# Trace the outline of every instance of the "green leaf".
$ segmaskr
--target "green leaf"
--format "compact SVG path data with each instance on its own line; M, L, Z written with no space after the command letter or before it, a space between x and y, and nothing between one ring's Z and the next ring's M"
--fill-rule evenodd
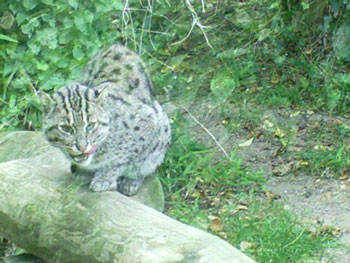
M26 21L28 17L25 13L19 12L16 16L16 20L18 25L20 25L25 21Z
M24 7L27 11L30 10L34 9L38 4L38 0L23 0L23 5Z
M74 8L75 9L77 9L79 5L79 0L69 0L68 2L70 6Z
M84 52L83 52L81 47L80 46L78 47L79 46L74 46L73 51L73 56L76 60L81 61L84 57Z
M44 89L42 90L47 91L53 89L55 87L60 87L64 85L65 83L64 79L61 75L57 74L58 75L50 76L52 75L47 75L45 81L44 79L44 83L41 85L41 89Z
M124 7L122 1L111 1L114 3L112 5L115 10L123 10Z
M94 19L94 14L87 10L85 10L84 15L84 19L86 23L92 23Z
M335 52L337 56L345 60L346 61L350 61L350 48L349 50L350 42L350 29L347 24L346 22L338 28L335 33L333 37L333 47Z
M74 23L78 30L85 34L87 34L88 30L87 24L86 23L83 17L81 16L75 16L74 19Z
M210 88L215 97L219 103L224 103L231 95L234 89L238 86L239 86L239 82L237 78L233 77L235 76L230 77L229 73L225 72L224 72L220 74L219 74L212 79L210 83Z
M54 5L53 0L40 0L41 2L47 5L53 6Z
M68 63L66 59L62 59L58 61L57 61L56 65L58 66L56 67L62 68L66 68L68 65Z
M43 21L47 22L50 26L51 27L56 27L56 19L50 16L52 15L48 14L42 14L41 18L42 18Z
M34 54L38 54L40 52L41 48L41 46L37 39L34 37L35 38L31 38L27 43L27 44L30 49Z
M348 74L337 73L335 76L335 79L336 81L342 83L340 84L350 85L350 75Z
M5 40L6 41L18 43L18 41L17 40L2 34L0 34L0 40Z
M255 22L253 18L251 17L249 13L242 10L242 11L236 13L234 19L235 24L244 28L248 28L247 29Z
M69 16L65 16L63 20L63 23L65 27L65 29L72 28L70 27L74 26L74 22Z
M271 29L265 28L261 30L260 30L257 35L258 35L258 41L262 41L269 37L270 36L272 32Z
M40 21L36 18L32 18L34 19L31 19L28 23L21 26L21 29L24 34L26 34L31 35L34 31L35 28L40 26Z
M48 50L48 52L42 55L45 55L51 62L55 63L61 59L61 55L59 51L57 50Z
M37 69L42 71L46 71L49 67L48 64L44 63L37 62L36 65Z
M79 62L76 62L76 64L72 63L71 72L68 78L68 79L73 80L75 80L81 78L81 73L85 65Z
M342 8L343 4L343 0L330 0L331 11L335 13L336 12L337 12Z
M28 86L30 83L30 79L26 77L19 77L21 78L16 78L12 81L11 85L12 84L13 89L20 90L25 90Z
M275 63L279 64L277 65L282 65L286 58L285 56L277 56L275 59Z
M18 69L18 68L17 64L16 64L11 61L7 61L10 63L5 63L4 65L3 74L1 75L5 76L9 74L17 71Z
M57 46L57 29L53 27L48 27L50 28L46 28L43 30L38 32L37 35L38 40L43 46L47 46L51 49L55 49Z
M74 35L72 30L62 30L59 35L59 43L62 44L66 44L70 41L72 40Z
M94 14L87 10L84 11L78 12L77 13L74 18L74 22L77 28L83 33L87 35L88 35L89 31L89 27L91 23L92 23L94 19Z

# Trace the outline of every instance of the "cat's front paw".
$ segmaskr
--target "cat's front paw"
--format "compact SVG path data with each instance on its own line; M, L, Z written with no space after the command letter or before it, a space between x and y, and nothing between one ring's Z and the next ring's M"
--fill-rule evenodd
M143 182L143 178L137 179L132 179L124 177L120 177L119 179L118 177L117 189L119 192L127 196L131 196L136 195L139 189Z
M97 179L93 178L90 184L89 188L96 192L109 191L113 191L117 190L117 182L115 178L107 178L109 179L103 178L99 178Z

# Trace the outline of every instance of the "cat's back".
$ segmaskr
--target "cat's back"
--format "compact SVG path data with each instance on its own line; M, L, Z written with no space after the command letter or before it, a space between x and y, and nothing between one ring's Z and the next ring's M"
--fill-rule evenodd
M152 83L148 73L143 62L139 56L125 46L114 44L102 50L88 63L83 72L82 81L87 85L91 87L96 87L102 84L108 83L109 85L113 86L113 91L110 91L111 94L115 94L117 96L133 96L145 101L150 101L152 94Z

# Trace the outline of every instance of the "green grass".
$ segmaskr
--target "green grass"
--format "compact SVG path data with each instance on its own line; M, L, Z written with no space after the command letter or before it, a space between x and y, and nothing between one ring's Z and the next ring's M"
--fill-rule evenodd
M231 160L212 158L214 150L197 143L182 127L186 126L182 117L176 114L173 125L173 142L166 159L159 172L166 194L166 213L171 216L183 222L213 233L225 239L232 244L239 248L243 248L245 253L249 254L258 262L269 262L273 263L286 262L308 262L313 259L317 262L317 258L322 254L322 250L330 245L332 238L330 234L321 231L321 226L314 226L300 223L280 202L264 197L263 184L265 180L263 173L256 173L243 166L239 158L233 153Z
M306 151L297 155L300 162L306 162L304 166L304 170L308 171L312 174L318 176L329 178L339 178L343 176L347 176L350 169L350 153L348 147L343 146L337 149L317 149Z
M253 256L257 262L310 262L313 258L317 263L317 259L320 255L320 252L326 247L330 245L331 236L326 233L318 233L310 230L310 225L301 224L290 212L286 210L281 203L253 200L250 205L248 211L232 216L229 210L222 215L223 221L228 232L228 240L239 247L243 242L247 242L251 244L247 252Z

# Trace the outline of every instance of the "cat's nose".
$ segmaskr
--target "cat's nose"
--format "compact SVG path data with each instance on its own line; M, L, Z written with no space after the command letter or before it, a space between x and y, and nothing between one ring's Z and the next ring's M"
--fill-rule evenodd
M83 145L83 146L78 145L76 146L79 151L81 152L85 152L87 150L88 146L87 145Z
M89 150L89 143L85 142L86 143L76 143L76 146L77 150L83 153Z

